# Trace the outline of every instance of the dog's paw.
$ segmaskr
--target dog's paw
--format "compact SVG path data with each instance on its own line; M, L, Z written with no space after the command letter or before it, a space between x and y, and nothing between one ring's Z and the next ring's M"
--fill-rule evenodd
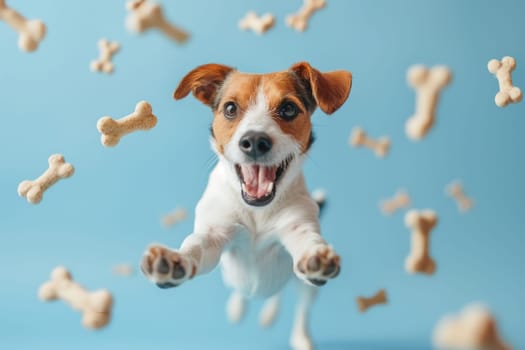
M320 246L305 254L299 261L296 266L296 271L299 277L316 286L321 286L326 284L327 280L334 278L340 273L340 257L335 253L331 247L327 246Z
M164 289L178 286L190 278L195 274L195 267L190 261L178 252L162 246L160 245L151 245L146 251L143 256L141 263L141 269L145 276L159 287Z

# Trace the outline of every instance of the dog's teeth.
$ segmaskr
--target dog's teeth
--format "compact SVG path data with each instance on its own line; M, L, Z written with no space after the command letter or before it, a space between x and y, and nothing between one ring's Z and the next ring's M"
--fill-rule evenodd
M267 189L267 193L271 193L273 191L274 183L272 182L271 181Z
M241 187L243 192L247 193L246 186L244 183L241 183Z

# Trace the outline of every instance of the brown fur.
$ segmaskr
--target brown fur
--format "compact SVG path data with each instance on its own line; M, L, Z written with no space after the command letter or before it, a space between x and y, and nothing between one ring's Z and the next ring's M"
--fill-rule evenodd
M203 103L210 106L214 101L217 90L221 86L228 74L232 72L235 68L217 64L206 64L196 68L187 74L180 83L174 93L174 98L177 100L185 98L191 91L195 97Z
M218 152L222 154L226 145L232 137L244 114L251 104L255 102L259 83L261 76L246 74L235 72L228 78L228 82L224 84L220 91L220 95L217 103L217 107L214 112L214 119L212 125L213 134L215 138L215 142ZM233 119L227 119L223 114L224 104L230 101L234 102L238 105L237 117Z
M288 72L284 72L265 75L262 81L262 90L268 103L269 110L273 112L272 116L284 133L296 139L300 146L303 153L307 150L310 138L311 129L310 112L303 103L298 90L293 80ZM278 109L285 100L295 103L301 111L296 118L290 121L283 120L278 114Z
M309 83L311 87L312 93L318 105L325 113L330 114L334 113L345 102L349 95L352 84L352 74L348 71L341 70L322 73L312 67L306 62L300 62L292 66L290 70Z
M212 129L218 152L223 153L225 145L229 142L248 107L254 102L260 86L266 97L272 116L283 132L293 137L301 147L302 152L306 152L310 144L311 128L310 117L314 110L316 104L327 114L333 113L345 102L349 95L352 83L352 76L350 72L342 70L322 73L315 69L305 62L301 62L294 65L287 71L260 75L240 73L230 67L216 64L209 64L198 67L186 75L180 83L174 94L174 99L180 99L188 95L190 90L196 98L213 109L214 115ZM278 109L285 100L293 102L299 107L300 113L295 119L288 121L281 119L278 114ZM223 114L224 104L230 101L235 102L238 106L237 117L228 120Z

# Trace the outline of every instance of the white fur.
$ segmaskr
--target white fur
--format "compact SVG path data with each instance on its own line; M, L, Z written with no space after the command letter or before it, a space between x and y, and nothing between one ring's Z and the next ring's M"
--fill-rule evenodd
M280 296L281 295L277 294L272 297L267 299L263 306L261 311L259 315L259 324L263 327L268 327L272 325L275 321L279 308L280 300Z
M245 155L238 146L240 140L247 131L264 132L269 135L273 142L272 150L269 159L265 159L264 163L271 165L279 163L291 154L299 154L300 150L299 144L290 136L283 133L276 121L272 119L271 111L269 111L265 96L261 90L259 90L255 103L248 108L229 143L224 147L224 157L234 163L241 163L245 162Z
M231 140L225 148L224 155L218 154L220 160L211 173L207 187L196 208L193 233L185 239L179 251L169 250L171 254L179 254L187 270L194 265L197 274L207 273L220 262L225 283L234 290L227 307L228 315L232 321L238 321L244 313L245 299L257 296L269 298L268 307L261 315L262 324L269 325L276 316L278 305L278 293L295 274L300 280L300 295L296 318L290 342L295 350L309 350L313 348L307 327L307 316L317 288L310 285L306 276L296 268L300 260L317 253L321 249L330 249L321 236L318 218L319 208L307 191L301 169L303 159L298 142L282 132L278 125L272 118L263 93L259 91L255 103L248 109ZM251 207L242 200L240 183L233 164L245 162L245 156L238 147L239 139L248 131L263 131L272 137L273 145L269 157L265 160L265 164L278 164L291 154L295 157L278 183L274 200L264 207ZM148 277L154 281L159 280L154 273Z
M227 315L229 319L232 323L237 323L244 317L246 305L246 301L243 295L235 291L233 291L227 303L226 308Z

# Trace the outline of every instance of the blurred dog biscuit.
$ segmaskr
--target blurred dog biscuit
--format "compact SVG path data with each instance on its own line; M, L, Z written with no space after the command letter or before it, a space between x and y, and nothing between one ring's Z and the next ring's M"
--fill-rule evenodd
M275 18L271 13L267 13L259 17L254 11L250 11L239 21L238 25L241 30L251 30L259 35L263 34L273 27L275 23Z
M48 301L60 299L68 304L75 310L79 311L83 314L82 321L83 326L87 328L96 329L101 328L108 324L111 316L111 311L113 300L111 294L106 289L93 292L88 291L78 284L74 282L70 273L66 268L59 266L54 269L51 274L51 280L43 284L40 288L38 294L40 299L44 301Z
M430 68L420 65L415 65L410 67L407 74L408 84L416 90L416 95L415 114L408 119L405 126L406 133L409 138L413 140L419 140L425 137L433 126L435 121L435 114L440 92L443 88L449 84L452 78L452 73L446 66L437 66Z
M459 315L449 315L440 320L434 329L433 338L433 344L437 349L478 350L511 350L510 346L505 343L501 338L498 331L496 321L487 308L481 305L475 304L463 309Z
M120 45L116 42L110 42L106 39L100 39L98 43L100 54L99 59L92 61L90 65L90 69L95 72L102 72L108 74L112 73L114 70L114 66L112 62L112 58L120 49Z
M390 141L388 137L383 137L377 140L375 140L367 136L367 135L363 129L359 127L355 127L352 131L350 139L350 144L354 147L366 147L370 149L374 152L376 156L383 158L388 154L390 147Z
M506 56L500 61L496 59L493 59L488 62L488 69L490 73L494 74L498 81L499 85L499 91L495 97L495 102L497 106L504 107L511 103L517 103L521 101L523 96L521 89L513 85L512 76L512 72L516 66L516 60L512 57Z
M407 272L412 273L434 274L436 267L435 261L430 255L430 248L429 244L431 232L437 223L437 216L435 212L431 210L418 211L416 210L411 210L405 214L405 224L411 231L411 251L409 255L406 259L405 266Z
M127 8L129 12L128 16L126 20L126 25L129 31L140 33L154 28L159 30L165 34L169 38L177 42L182 43L188 41L189 35L187 32L167 21L164 16L163 11L160 5L150 0L136 0L127 2Z
M41 42L44 38L46 33L46 25L40 20L28 20L16 11L8 7L5 0L0 0L0 18L19 33L18 45L20 49L27 52L31 52L36 50Z
M314 13L326 6L326 0L304 0L304 4L298 12L294 14L288 15L286 19L286 24L290 27L299 32L303 32L307 29L310 18Z

